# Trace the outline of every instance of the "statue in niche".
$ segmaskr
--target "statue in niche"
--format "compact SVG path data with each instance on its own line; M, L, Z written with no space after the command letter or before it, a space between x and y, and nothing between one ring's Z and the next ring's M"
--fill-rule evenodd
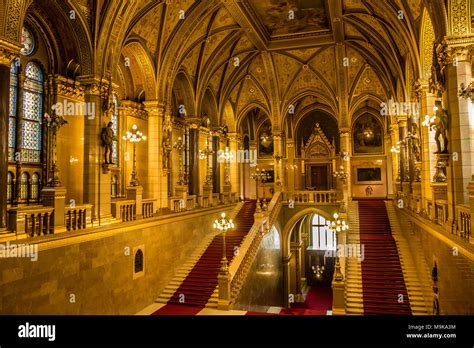
M114 133L113 127L113 123L112 122L108 122L107 127L102 128L101 137L104 149L104 163L107 164L114 164L112 159L112 155L113 151L112 152L113 143L117 141L117 139Z
M171 146L169 140L169 132L165 130L164 133L162 141L162 163L163 169L168 169L169 167L169 159L171 150Z
M411 139L411 148L414 159L417 162L421 161L420 140L419 133L419 129L418 125L414 122L412 120L411 125L411 129L410 133Z
M202 114L201 121L201 125L202 127L206 127L209 128L211 124L211 121L209 117L205 114L203 116Z
M448 115L447 110L443 109L441 101L437 100L435 103L436 110L436 114L434 118L430 121L429 125L431 128L436 130L435 136L434 136L437 148L436 154L448 154L448 140L447 136L448 126Z

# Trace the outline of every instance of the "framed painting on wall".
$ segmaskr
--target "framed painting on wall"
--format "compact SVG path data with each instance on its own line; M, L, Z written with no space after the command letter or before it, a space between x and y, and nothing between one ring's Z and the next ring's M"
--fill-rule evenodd
M380 167L356 167L355 170L355 183L358 184L381 184L383 183L382 178L382 168Z
M358 118L355 123L352 130L353 134L352 142L354 155L365 155L384 154L383 140L384 142L383 129L381 124L374 116L367 114Z

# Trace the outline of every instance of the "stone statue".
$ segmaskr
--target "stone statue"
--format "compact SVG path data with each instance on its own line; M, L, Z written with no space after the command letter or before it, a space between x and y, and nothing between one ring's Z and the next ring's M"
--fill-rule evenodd
M416 162L418 162L421 160L420 141L419 133L419 129L418 125L414 122L412 122L411 125L412 128L410 133L411 135L411 147L412 153Z
M435 137L434 135L437 146L436 154L444 154L448 153L448 140L447 136L448 126L448 117L447 110L443 109L441 101L437 100L434 105L437 107L435 119L429 125L436 130Z
M104 163L107 164L114 164L112 158L112 152L113 142L117 142L117 138L114 133L113 127L113 123L109 122L106 127L102 128L101 138L102 138L103 145L105 149L104 156Z
M169 132L167 131L165 131L162 140L162 165L163 169L168 169L169 165L169 158L171 150L171 146L169 142Z
M373 193L373 188L371 186L367 186L365 191L366 195L367 196L371 196Z

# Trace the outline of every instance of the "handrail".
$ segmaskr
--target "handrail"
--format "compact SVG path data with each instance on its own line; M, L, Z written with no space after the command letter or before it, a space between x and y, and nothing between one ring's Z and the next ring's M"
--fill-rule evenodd
M466 240L470 241L471 235L471 215L470 206L466 205L456 205L456 214L457 229L456 234L459 232L461 238L468 239Z
M229 306L235 299L245 279L257 253L261 241L266 232L269 231L275 220L281 207L282 196L281 192L276 192L273 197L268 207L268 211L262 217L256 217L255 221L247 235L245 237L239 249L239 253L233 259L229 267L227 282L229 286L228 298L223 298L226 292L224 291L219 293L220 300L227 302Z
M283 196L282 201L287 202L292 201L296 203L326 204L331 203L337 203L337 190L313 191L305 190L307 191L297 191L283 192L282 195Z
M67 231L79 229L84 229L87 227L87 223L88 211L90 212L93 205L89 204L81 204L83 205L67 206L65 208L65 225Z
M36 235L46 234L50 234L54 233L54 208L37 205L38 206L20 207L13 207L8 209L8 229L14 233L23 232L32 237ZM18 223L22 221L22 224Z

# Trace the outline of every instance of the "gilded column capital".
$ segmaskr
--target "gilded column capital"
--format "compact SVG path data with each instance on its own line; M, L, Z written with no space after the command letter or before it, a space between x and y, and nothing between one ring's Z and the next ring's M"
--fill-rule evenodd
M2 65L10 67L11 63L15 57L19 56L20 54L20 46L18 45L2 39L0 39L0 65Z
M79 83L85 87L85 95L93 95L97 96L104 97L108 96L110 81L97 75L84 75L77 78Z
M153 100L149 101L144 101L143 104L144 105L146 110L151 114L149 115L153 114L164 115L166 110L166 104L156 100Z
M66 97L74 99L83 99L84 95L85 88L77 81L68 78L61 75L55 75L53 78L53 87L57 95L62 97Z

